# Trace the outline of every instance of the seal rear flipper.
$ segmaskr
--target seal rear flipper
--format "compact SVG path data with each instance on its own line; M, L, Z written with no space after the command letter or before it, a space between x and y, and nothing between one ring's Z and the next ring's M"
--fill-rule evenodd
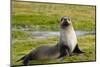
M26 57L23 61L24 66L25 65L28 65L29 61L28 57L27 59Z
M73 52L74 53L83 53L85 52L81 51L78 45L79 44L77 44Z
M23 63L24 65L28 65L29 61L32 60L32 56L30 54L28 55L24 58Z

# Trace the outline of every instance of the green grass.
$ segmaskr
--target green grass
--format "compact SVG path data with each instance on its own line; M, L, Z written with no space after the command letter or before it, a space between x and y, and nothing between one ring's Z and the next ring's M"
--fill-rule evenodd
M12 24L12 61L12 65L20 65L23 63L15 61L19 59L19 58L23 56L33 49L39 46L44 45L54 45L58 42L59 38L57 37L50 37L46 39L36 39L31 37L29 32L40 31L59 31L60 18L63 16L69 16L71 18L73 25L75 29L76 30L93 31L95 31L95 8L96 10L95 6L84 6L76 5L60 4L42 3L23 2L18 2L12 1L12 20L11 18ZM85 35L87 36L82 36L78 37L79 46L85 53L81 55L74 55L69 57L65 57L63 61L53 60L35 61L30 62L30 64L41 64L54 63L71 62L88 61L92 61L96 60L95 57L95 35ZM21 31L18 29L28 29L28 31ZM13 30L16 29L18 30Z
M25 32L21 31L12 31L12 35L13 39L23 39L31 37L30 36L30 34L28 32L24 31Z
M58 31L59 29L59 25L61 16L69 16L71 19L73 23L74 28L77 30L89 30L87 31L95 30L95 6L86 6L74 5L62 4L58 4L44 3L40 3L24 2L17 2L13 1L12 4L13 8L12 6L12 23L13 27L14 27L18 28L18 26L23 26L25 25L29 27L36 26L38 26L39 29L37 30L45 30L45 29L49 31L49 30L52 31ZM33 27L32 29L34 29ZM41 29L42 28L44 29Z
M94 61L95 59L95 35L88 35L86 36L82 36L78 38L79 45L82 51L86 52L85 53L80 55L74 55L69 57L65 57L63 61L58 61L58 59L54 60L56 59L53 60L49 60L39 61L34 61L34 60L29 63L32 64L41 64L56 63L68 62L72 62L87 61ZM28 53L29 52L33 49L42 45L54 45L58 42L58 38L56 37L51 37L51 38L39 40L38 39L34 39L31 41L27 40L20 42L22 41L17 41L12 44L12 64L15 65L22 65L22 63L20 62L14 62L17 60L21 57Z

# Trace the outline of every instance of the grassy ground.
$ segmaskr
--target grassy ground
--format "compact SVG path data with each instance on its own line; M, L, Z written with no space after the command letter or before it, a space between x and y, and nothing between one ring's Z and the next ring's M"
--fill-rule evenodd
M70 16L71 20L72 18L73 25L76 31L77 30L94 31L95 31L95 7L93 6L85 6L75 5L57 4L53 4L41 3L23 2L17 2L13 1L12 3L12 61L11 61L13 65L20 65L23 63L19 62L14 62L17 60L21 57L26 54L32 49L42 45L55 45L58 41L59 38L57 37L52 37L45 39L40 39L42 40L31 38L30 33L27 32L38 31L59 31L59 25L60 17L63 16ZM76 55L68 57L65 57L63 62L70 62L87 61L94 61L95 59L95 35L86 35L88 36L84 36L78 37L79 46L85 53L81 55ZM60 61L56 60L46 60L44 61L33 61L29 63L32 64L37 64L54 63L61 63ZM21 31L13 30L14 29L27 29L27 28L31 31Z
M95 30L95 6L85 6L75 5L59 4L42 3L38 3L26 2L14 2L13 0L12 5L12 26L15 28L19 28L20 26L26 28L24 27L29 27L33 29L38 28L38 30L42 30L57 31L59 30L59 25L61 16L69 16L72 20L74 27L77 30L86 30L90 31L91 30Z
M95 35L89 35L85 36L82 36L78 38L79 45L82 51L86 52L85 53L81 55L74 55L69 57L65 57L63 61L59 61L54 59L55 60L50 60L38 61L34 61L34 59L31 63L30 61L30 64L40 64L55 63L69 62L73 62L86 61L94 61L95 59ZM26 54L32 50L32 49L42 45L54 45L58 42L58 38L56 37L51 37L53 38L44 39L38 40L40 39L27 40L21 41L17 41L12 43L12 64L15 65L22 65L22 63L20 62L16 62L17 59L18 61L18 59Z

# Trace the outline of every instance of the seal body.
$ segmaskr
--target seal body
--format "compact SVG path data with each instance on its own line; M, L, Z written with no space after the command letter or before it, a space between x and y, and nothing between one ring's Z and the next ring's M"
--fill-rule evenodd
M61 58L65 56L70 56L67 54L69 54L66 46L64 45L56 44L58 45L52 46L48 46L44 45L46 46L41 46L33 50L26 55L22 57L22 58L17 61L17 62L23 60L23 64L26 65L28 65L29 61L34 60L41 60L52 59L56 59Z
M66 27L66 28L61 30L60 33L61 34L60 37L60 43L64 44L68 46L70 50L70 52L74 52L73 51L77 43L77 39L76 36L75 31L74 31L72 26L70 26Z
M43 46L39 47L35 50L34 50L31 52L30 53L32 57L32 59L40 60L45 59L53 59L59 56L60 55L59 50L57 47L53 46Z
M60 30L60 42L58 43L66 45L69 49L69 54L73 53L71 52L78 53L83 53L79 48L77 41L76 33L75 32L71 21L69 17L64 16L64 17L61 18L60 27L61 27Z

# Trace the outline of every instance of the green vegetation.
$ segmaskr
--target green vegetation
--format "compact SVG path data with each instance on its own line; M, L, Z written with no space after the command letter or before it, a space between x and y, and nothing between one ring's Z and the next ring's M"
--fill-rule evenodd
M26 31L22 32L24 31L12 31L12 35L13 39L24 39L29 37L29 33L25 32Z
M26 25L26 26L30 27L34 26L38 26L39 29L37 30L41 30L41 28L43 28L42 30L46 29L46 30L50 31L48 30L53 31L58 31L59 29L59 25L61 16L68 16L72 19L73 25L76 30L86 30L88 31L95 30L95 6L85 6L75 5L59 4L42 3L38 3L26 2L12 2L12 23L13 27L17 27L18 29L18 26L22 26L22 27ZM33 27L32 29L34 29Z
M69 16L72 20L73 25L75 29L76 30L91 31L95 31L95 6L84 6L76 5L60 4L42 3L23 2L17 2L13 1L12 4L12 24L11 22L12 26L12 51L12 65L19 65L23 64L20 62L16 62L16 60L17 60L26 54L33 49L42 45L54 45L58 42L59 38L57 37L49 37L45 39L40 39L32 38L30 32L39 31L59 31L59 25L61 16ZM36 61L33 61L29 63L31 64L38 64L55 63L70 62L87 61L92 61L96 60L95 57L95 35L85 35L87 36L82 36L78 37L78 41L80 48L86 53L79 55L74 55L69 57L65 57L63 61L55 60L56 59L52 60ZM27 31L22 31L22 29L24 29ZM27 29L29 30L26 30Z
M85 36L82 36L78 38L80 48L86 53L79 55L74 55L69 57L65 57L64 60L65 61L60 61L57 59L58 60L53 59L55 60L48 60L40 61L42 60L38 61L34 61L34 59L31 63L30 61L30 64L40 64L53 63L57 63L68 62L72 62L87 61L94 61L95 59L95 36L93 35L89 35ZM33 49L42 45L54 45L58 42L58 38L56 37L51 37L53 38L43 39L38 40L40 39L26 40L25 40L21 42L22 41L17 41L12 44L12 57L13 55L12 60L12 64L15 65L22 65L22 63L20 62L16 62L16 60L17 60L29 52Z

